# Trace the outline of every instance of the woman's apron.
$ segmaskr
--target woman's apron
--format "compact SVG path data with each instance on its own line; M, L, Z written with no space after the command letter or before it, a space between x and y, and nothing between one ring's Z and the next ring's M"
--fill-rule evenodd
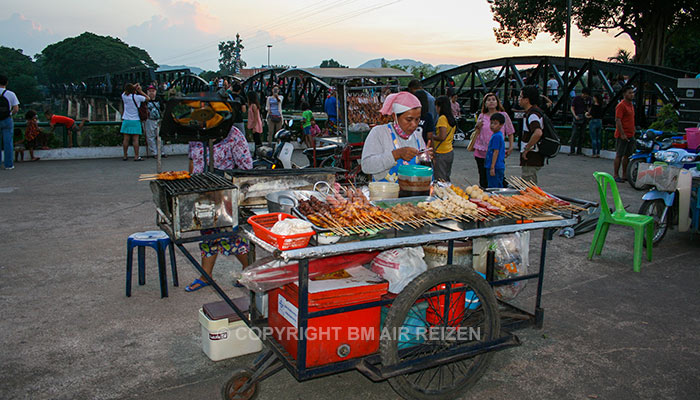
M379 180L379 182L390 182L395 183L398 179L398 170L399 166L406 165L418 165L417 156L409 161L400 158L396 160L396 164L391 168L387 174L383 179ZM397 136L392 125L393 124L388 124L391 131L393 146L394 144L394 150L398 149L399 147ZM417 149L421 150L420 149L420 142L416 136Z

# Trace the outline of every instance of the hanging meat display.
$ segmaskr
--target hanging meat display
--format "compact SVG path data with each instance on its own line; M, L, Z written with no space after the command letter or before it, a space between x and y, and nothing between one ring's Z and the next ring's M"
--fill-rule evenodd
M380 110L382 105L378 97L365 93L352 93L347 95L348 120L350 124L357 123L365 123L371 126L388 123L391 120L389 116L380 115Z

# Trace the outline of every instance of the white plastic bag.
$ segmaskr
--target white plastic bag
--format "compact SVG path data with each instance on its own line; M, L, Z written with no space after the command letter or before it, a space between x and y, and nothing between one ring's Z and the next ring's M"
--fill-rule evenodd
M411 281L416 277L427 270L427 265L423 259L425 255L421 246L416 247L411 247L387 250L379 254L371 263L371 269L376 273L389 282L389 292L396 294L400 293L406 286Z

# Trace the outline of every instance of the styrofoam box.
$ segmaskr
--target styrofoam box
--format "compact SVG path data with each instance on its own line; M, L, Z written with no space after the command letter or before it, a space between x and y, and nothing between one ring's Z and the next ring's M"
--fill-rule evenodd
M256 293L255 296L255 304L258 311L265 318L269 317L268 316L268 294Z
M258 337L250 330L244 322L240 320L231 322L226 318L218 320L210 320L201 308L199 311L199 319L201 327L201 334L202 348L206 355L213 361L217 361L248 354L258 352L262 349L262 343Z

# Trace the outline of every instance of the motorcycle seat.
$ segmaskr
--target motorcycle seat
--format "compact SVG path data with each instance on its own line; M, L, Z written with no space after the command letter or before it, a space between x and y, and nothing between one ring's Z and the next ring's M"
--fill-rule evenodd
M333 145L329 145L318 147L316 147L316 158L329 156L336 153L339 150L340 146L336 144L331 144ZM303 154L309 156L313 156L314 148L307 148L303 150Z

